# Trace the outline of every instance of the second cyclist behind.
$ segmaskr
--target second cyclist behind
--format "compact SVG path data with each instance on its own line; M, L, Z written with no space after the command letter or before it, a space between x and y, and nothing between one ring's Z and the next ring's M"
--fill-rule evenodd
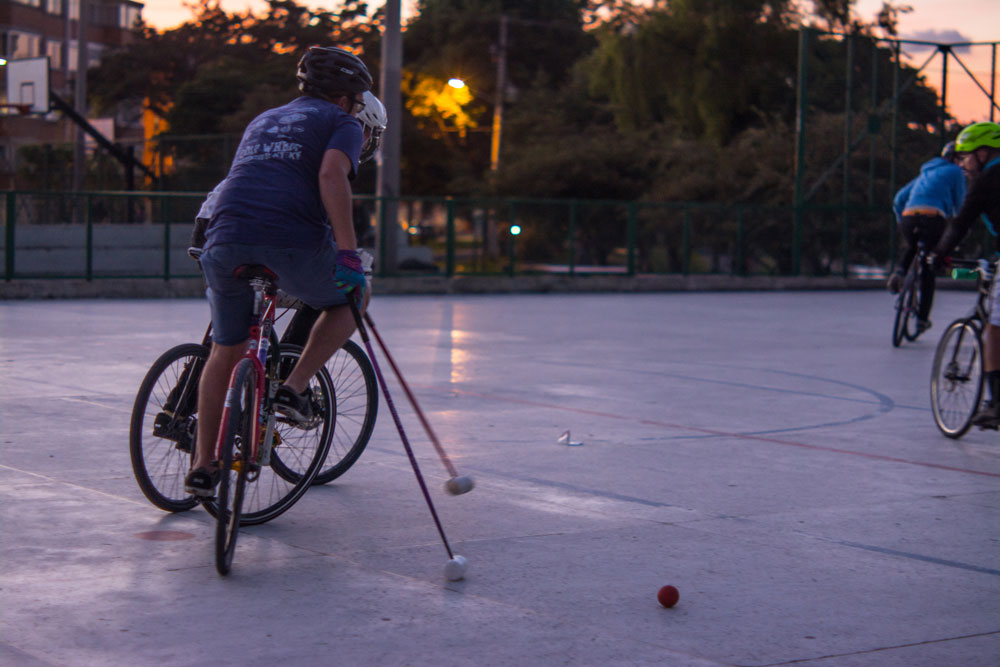
M927 252L932 251L938 243L950 219L957 215L966 194L966 181L963 171L955 162L955 142L950 142L944 148L940 157L936 157L923 164L919 175L899 190L894 199L893 207L899 229L905 241L905 247L900 256L899 261L888 281L888 290L894 294L900 291L906 273L918 250L918 243L922 241ZM931 325L929 318L933 303L935 284L935 271L927 270L922 273L918 314L918 332L926 331Z

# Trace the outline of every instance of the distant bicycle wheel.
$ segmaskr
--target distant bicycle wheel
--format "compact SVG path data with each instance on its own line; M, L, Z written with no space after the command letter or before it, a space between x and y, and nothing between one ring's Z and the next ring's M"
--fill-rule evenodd
M184 491L184 479L189 469L194 449L197 420L197 389L202 367L208 355L208 347L197 344L182 344L167 350L153 363L142 382L135 398L130 422L129 445L133 473L142 492L153 505L168 512L179 512L189 510L197 504L196 498Z
M959 438L967 432L971 425L971 420L979 405L983 391L983 371L982 342L978 327L967 320L956 320L946 329L937 347L933 363L930 389L932 410L936 424L943 434L951 438Z
M917 316L919 301L919 283L917 271L912 267L905 280L903 290L897 299L896 306L896 311L892 341L893 347L899 347L903 340L913 341L918 337Z
M220 466L221 478L216 499L216 516L217 520L215 550L217 571L224 576L230 571L238 535L247 481L250 474L253 431L258 409L256 371L252 360L242 359L234 372L234 380L225 401L229 410L222 439Z

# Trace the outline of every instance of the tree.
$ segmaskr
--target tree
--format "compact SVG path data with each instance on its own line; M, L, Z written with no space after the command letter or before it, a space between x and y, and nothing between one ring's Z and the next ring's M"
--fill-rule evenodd
M122 103L141 103L166 120L170 130L160 139L161 151L169 150L179 166L169 185L187 189L210 189L226 170L236 141L221 134L239 134L250 120L264 110L288 102L299 94L294 75L297 60L309 45L334 43L363 52L376 53L381 12L369 17L366 3L359 0L343 0L336 11L309 10L290 0L269 0L265 13L226 13L215 0L201 0L193 6L194 19L176 28L160 32L146 26L139 26L140 38L122 50L103 59L100 65L88 73L90 95L99 111L106 112ZM181 140L189 135L220 135L220 140ZM372 71L377 72L377 61L365 54Z

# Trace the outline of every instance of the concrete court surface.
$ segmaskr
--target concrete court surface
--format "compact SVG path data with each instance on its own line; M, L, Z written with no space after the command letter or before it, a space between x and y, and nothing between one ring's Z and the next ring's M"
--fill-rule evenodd
M477 489L456 499L442 492L446 475L398 385L390 384L452 543L471 562L466 580L449 584L442 575L446 557L384 404L369 447L354 468L330 486L313 489L283 517L242 531L231 576L222 579L213 568L213 523L201 508L171 516L148 504L131 476L127 425L134 393L152 359L175 343L200 340L208 310L201 300L0 302L0 664L13 667L51 665L638 665L975 666L1000 664L1000 436L974 430L957 442L942 437L933 424L927 395L931 353L946 323L971 305L970 292L940 292L931 331L915 344L890 347L891 297L880 291L858 292L691 293L377 298L370 312L440 437L462 471L476 477ZM660 608L655 593L667 583L681 590L677 607ZM580 447L556 442L567 429Z

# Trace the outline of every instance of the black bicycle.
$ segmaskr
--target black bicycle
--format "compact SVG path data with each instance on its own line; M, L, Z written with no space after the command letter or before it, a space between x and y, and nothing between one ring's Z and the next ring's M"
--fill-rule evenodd
M927 253L923 242L919 242L917 251L904 278L903 284L895 303L895 318L892 336L892 343L894 347L899 347L904 339L911 342L916 340L923 331L919 325L920 295L924 272L934 270L926 264Z
M995 267L986 260L972 260L952 259L952 277L959 279L977 279L977 302L969 314L952 322L945 330L937 346L933 362L930 387L931 405L935 422L943 434L951 438L959 438L969 430L972 418L980 404L984 387L983 350L982 332L988 317L989 294Z

